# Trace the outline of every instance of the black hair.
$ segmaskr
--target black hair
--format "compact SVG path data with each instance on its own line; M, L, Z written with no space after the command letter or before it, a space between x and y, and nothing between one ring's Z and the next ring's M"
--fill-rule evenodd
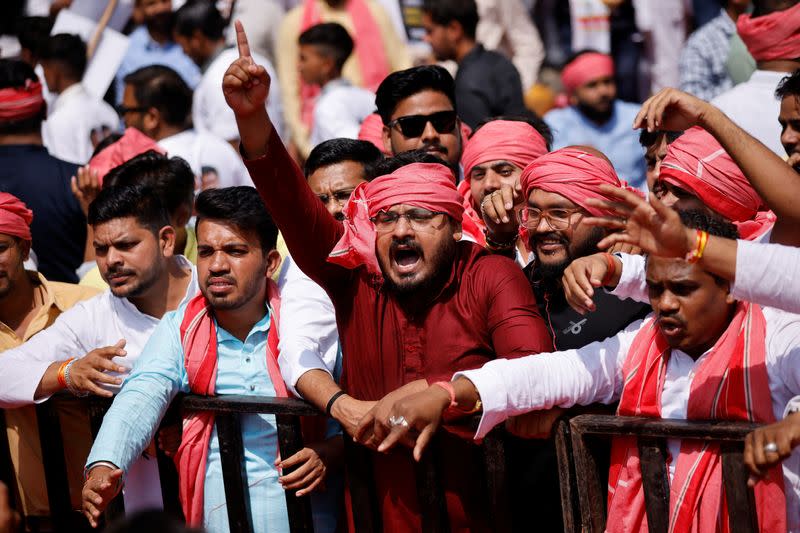
M35 59L39 58L42 49L48 42L53 23L50 17L38 16L22 17L18 23L18 39L22 49L29 50Z
M138 224L157 235L161 228L171 225L167 210L158 193L155 189L139 184L134 185L104 186L89 206L87 219L90 225L95 226L115 219L129 217L135 218Z
M133 158L111 170L104 178L104 186L127 186L138 184L151 188L160 197L167 212L173 215L182 207L192 208L195 182L194 174L186 161L179 157L170 158L165 155L150 150Z
M372 176L372 167L383 159L383 155L377 147L368 141L338 138L322 142L313 148L305 164L304 171L306 180L319 168L347 161L359 163L364 167L365 178L369 180Z
M95 147L93 151L92 155L90 159L96 156L106 148L120 140L122 138L123 134L116 132L112 132L107 135L101 139Z
M532 112L529 116L514 115L498 116L484 119L475 127L470 137L474 136L484 125L494 121L514 121L527 123L532 127L544 138L548 152L552 150L553 135L551 129L544 120Z
M24 88L28 82L37 82L40 80L30 65L20 60L4 59L0 59L0 89L11 88ZM0 135L26 134L37 133L41 131L41 124L46 118L46 105L43 103L40 110L35 116L19 120L0 120Z
M334 59L337 69L341 71L344 64L351 54L354 48L354 42L350 35L344 27L336 23L323 23L312 26L300 34L297 42L301 45L308 45L318 47L321 53Z
M664 131L658 130L650 132L646 129L642 129L639 136L639 144L646 149L654 145L658 140L662 134L665 134L667 139L667 144L671 144L681 136L684 132L682 131Z
M474 40L476 35L476 30L479 18L478 10L475 0L424 0L422 10L425 13L429 15L432 20L436 25L445 26L454 21L460 24L466 36Z
M200 222L206 219L222 221L233 225L244 232L255 232L258 236L262 249L265 253L276 248L278 229L263 203L256 189L249 186L234 186L236 187L216 188L204 190L197 197L195 207L197 215L196 227L199 227Z
M800 68L789 75L783 78L778 85L775 92L775 97L780 100L784 99L788 96L800 97Z
M80 36L71 34L58 34L51 37L43 47L40 56L41 60L47 60L56 62L61 65L70 79L80 81L83 77L87 64L87 50L86 45Z
M132 85L137 104L142 107L157 109L167 124L175 126L185 126L191 113L192 101L192 91L186 83L176 71L163 65L151 65L139 69L125 76L124 83Z
M450 101L454 109L456 109L455 85L454 80L450 73L442 67L437 65L424 65L390 73L380 84L376 93L376 104L377 110L384 124L388 124L394 111L402 100L419 93L428 90L443 93Z
M739 239L739 234L735 225L719 216L710 214L706 212L697 210L680 210L679 213L682 222L689 228L708 232L709 235L730 239Z
M211 40L216 41L220 40L224 38L224 31L227 25L225 20L213 1L209 0L190 0L175 12L175 24L174 29L177 34L186 37L191 37L197 29L206 37Z
M440 158L423 149L418 149L399 153L393 157L386 158L378 162L372 166L371 170L373 174L370 179L389 174L407 165L415 163L436 163L444 166L451 170L447 162Z
M790 8L797 4L799 0L753 0L753 10L752 14L753 18L771 14L778 11L782 11Z

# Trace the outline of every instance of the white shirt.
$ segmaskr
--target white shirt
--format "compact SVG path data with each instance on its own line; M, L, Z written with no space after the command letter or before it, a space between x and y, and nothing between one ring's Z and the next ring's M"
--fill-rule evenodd
M219 188L242 185L254 186L240 156L231 145L211 133L189 129L158 141L159 145L166 150L169 156L178 156L186 160L196 177L196 188L200 189L201 179L204 173L215 172L219 180L215 186Z
M370 91L353 85L346 79L340 78L329 82L323 87L316 104L313 115L313 125L310 137L310 144L312 148L322 142L336 138L342 138L357 139L361 123L366 117L375 112L375 95Z
M775 91L780 81L790 73L756 70L747 81L737 85L713 99L711 103L724 112L730 119L781 157L785 157L785 151L780 142L781 128L778 119L780 112L780 101L775 96Z
M62 160L81 165L87 164L95 147L91 138L92 131L98 131L98 141L109 133L118 130L119 118L116 112L109 104L90 95L80 83L71 86L58 95L50 108L47 120L42 123L43 142L51 155Z
M339 350L338 333L333 305L325 291L301 271L291 258L287 254L278 282L281 292L279 359L278 360L282 376L288 388L293 394L300 396L295 387L300 377L310 370L323 370L335 377Z
M483 413L475 438L482 438L495 426L510 417L536 410L596 403L613 403L619 399L623 386L622 366L638 332L645 321L634 322L614 337L573 350L529 356L512 360L500 359L489 362L479 369L457 373L454 377L464 376L474 384L480 395L483 406ZM800 393L800 317L770 308L763 308L766 324L766 363L774 417L779 420L783 418L785 409L790 400ZM674 349L669 359L661 399L663 418L685 419L694 371L703 357L695 361L685 353ZM789 531L800 530L800 448L782 463L786 484L786 501ZM680 445L677 441L668 443L672 456L677 457Z
M800 313L800 248L771 244L755 243L739 239L737 249L735 282L731 288L732 293L735 298L782 309L789 312Z
M192 116L194 126L197 130L209 132L226 141L239 140L239 134L234 114L227 104L222 89L222 83L224 75L228 68L239 56L237 48L229 48L224 50L213 60L203 74L201 80L194 93ZM284 138L283 109L280 88L274 67L266 58L253 52L253 59L257 64L265 67L271 79L268 99L266 105L270 118L280 137Z

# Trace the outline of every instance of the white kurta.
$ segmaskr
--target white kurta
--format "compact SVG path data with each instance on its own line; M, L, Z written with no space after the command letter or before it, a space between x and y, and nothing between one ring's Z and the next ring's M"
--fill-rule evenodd
M203 174L211 172L216 174L217 178L216 187L220 188L243 185L254 186L240 156L230 144L211 133L189 129L158 141L159 145L166 150L169 156L178 156L186 160L196 178L196 187L199 191Z
M343 78L339 78L328 83L322 90L315 106L313 116L313 124L310 139L311 148L325 141L336 138L342 138L357 139L361 124L365 118L375 112L375 94L365 89L354 86L347 80Z

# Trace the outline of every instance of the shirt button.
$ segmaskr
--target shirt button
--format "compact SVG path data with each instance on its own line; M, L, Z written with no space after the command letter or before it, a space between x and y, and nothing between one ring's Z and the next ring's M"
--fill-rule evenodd
M247 363L250 363L251 362L251 358L249 357L247 357L246 360Z
M250 386L250 390L253 391L255 391L256 386L252 384Z

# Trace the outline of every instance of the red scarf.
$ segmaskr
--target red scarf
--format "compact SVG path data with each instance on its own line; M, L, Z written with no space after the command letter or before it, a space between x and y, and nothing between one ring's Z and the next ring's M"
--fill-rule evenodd
M701 363L693 380L688 403L687 420L725 420L770 423L775 421L765 363L766 322L760 306L740 302L730 325ZM670 533L708 533L729 531L727 506L722 479L722 468L718 445L686 440L682 443L670 489ZM655 321L651 318L642 328L635 339L623 367L624 386L618 409L619 416L661 417L661 398L670 350ZM645 504L636 438L619 436L613 441L609 484L607 532L647 532ZM782 471L780 464L771 471L769 477L756 485L755 493L759 527L762 532L779 532L787 530Z
M187 525L194 527L201 526L203 522L204 484L209 444L216 416L210 412L192 412L184 415L182 441L175 458L179 476L179 496ZM193 394L214 396L218 361L215 323L206 299L201 293L194 297L187 306L180 328L181 342L184 353L184 364L187 371L190 389ZM268 334L266 356L268 372L277 396L287 397L288 393L278 366L278 340L280 297L277 285L270 278L267 288L271 322Z
M352 37L355 45L354 50L357 58L362 79L362 85L374 93L382 81L391 72L381 36L381 31L370 10L366 0L348 0L346 8L353 25ZM299 78L300 86L301 112L301 120L306 126L311 127L313 120L313 112L320 90L318 86L306 84ZM306 0L304 5L300 30L302 32L315 25L323 22L317 4L317 0Z

